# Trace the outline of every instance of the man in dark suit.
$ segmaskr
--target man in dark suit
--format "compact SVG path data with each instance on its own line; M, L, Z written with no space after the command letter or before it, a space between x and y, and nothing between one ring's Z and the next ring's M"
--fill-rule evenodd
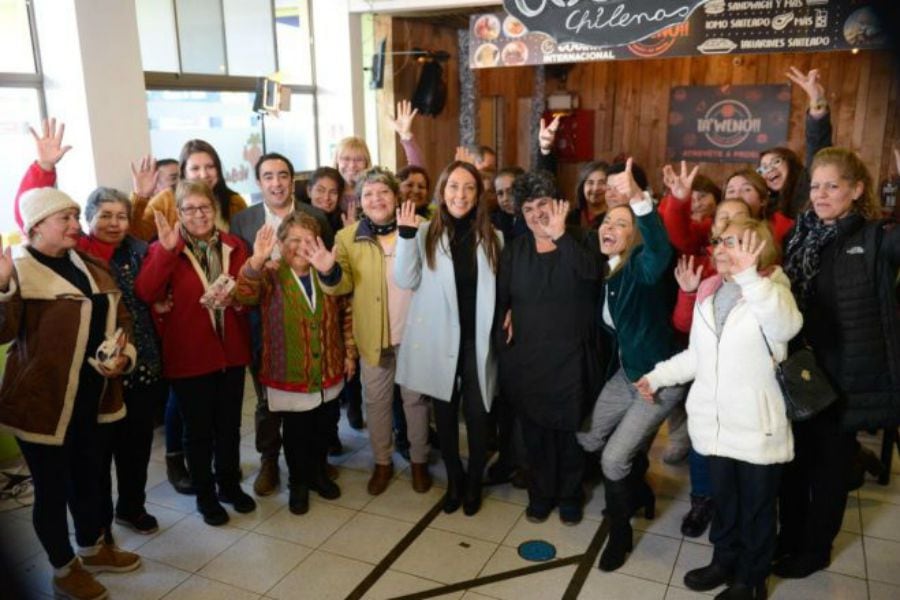
M242 238L252 252L257 233L266 223L277 229L285 217L295 211L308 213L319 222L324 243L330 248L334 241L334 233L324 212L314 206L296 201L293 195L294 167L283 154L267 153L260 157L255 167L256 179L263 196L263 202L256 204L232 216L230 227L230 232ZM257 495L266 496L276 491L280 482L278 459L281 446L281 418L269 411L265 387L257 380L261 348L261 324L258 310L250 314L253 351L251 371L258 400L255 417L256 429L256 446L261 455L261 467L254 483L254 490ZM277 246L271 258L278 260L279 256Z

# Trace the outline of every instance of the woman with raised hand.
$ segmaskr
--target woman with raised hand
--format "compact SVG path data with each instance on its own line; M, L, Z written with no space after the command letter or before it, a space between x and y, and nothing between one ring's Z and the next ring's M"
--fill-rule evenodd
M546 521L555 506L559 508L559 518L566 525L576 525L583 517L583 454L575 436L587 408L599 389L602 371L598 354L594 313L604 266L594 234L577 227L566 227L569 202L555 200L557 189L552 175L545 171L532 171L517 177L513 185L513 199L529 230L504 246L497 275L497 325L495 329L501 387L514 404L522 428L529 468L529 501L525 518L534 523Z
M440 204L432 220L421 224L412 201L406 201L398 212L399 236L393 276L400 287L414 291L398 356L396 381L400 384L432 398L443 460L448 474L448 488L443 505L444 512L452 513L462 504L466 516L474 515L480 509L482 477L487 458L488 416L496 390L496 358L491 345L496 289L496 275L502 244L492 225L488 208L479 201L483 192L481 177L473 164L455 160L445 168L439 179L436 192ZM465 418L468 442L468 474L464 471L459 452L459 413L461 409Z
M369 494L378 495L385 491L394 475L393 465L392 406L398 348L402 341L412 292L400 287L394 276L397 239L397 201L399 185L392 172L376 166L360 176L357 188L362 214L360 220L337 233L333 253L319 243L308 259L318 272L324 292L334 295L352 294L353 334L360 356L361 377L367 409L368 427L375 463L367 488ZM417 493L426 493L433 483L428 470L428 406L422 395L401 385L401 391L410 444L412 487Z
M672 355L677 350L670 322L669 304L665 301L664 280L672 259L672 249L662 223L647 192L642 191L632 175L632 161L628 158L624 171L610 178L610 185L619 197L628 198L628 204L619 205L609 210L599 230L601 252L608 257L609 262L602 303L602 323L616 342L620 366L604 386L595 404L587 431L577 434L580 444L599 458L604 477L607 517L610 521L610 537L599 562L600 570L613 571L622 566L632 548L631 516L638 507L643 507L648 518L652 518L656 499L643 477L648 465L645 454L662 423L674 407L684 399L684 386L662 387L653 403L643 402L632 383L659 361Z
M238 513L252 512L257 504L240 487L239 443L245 369L250 361L249 325L241 306L235 304L226 280L236 278L247 257L246 244L239 238L217 228L217 200L212 190L202 181L182 180L175 190L175 204L179 220L173 228L163 213L155 212L158 240L151 245L135 284L136 295L146 303L163 301L171 294L172 310L159 316L159 330L162 341L163 371L178 398L183 421L187 459L197 496L197 507L207 525L225 524L230 517L218 501L230 503ZM215 481L211 470L215 458Z
M767 201L768 193L766 182L760 174L751 169L742 169L731 174L725 181L725 198L738 198L744 201L750 209L750 215L754 218L767 221L773 233L773 241L780 250L784 238L794 225L794 220Z
M130 342L131 318L121 299L122 294L104 262L76 249L81 236L78 205L66 194L48 186L26 191L18 201L19 216L28 241L22 254L14 260L10 248L0 251L0 343L11 343L0 389L0 427L15 435L30 472L34 486L33 525L53 568L53 589L59 595L77 599L106 597L107 591L89 572L134 570L141 565L138 555L120 550L103 536L101 479L102 463L99 424L122 420L126 411L123 403L122 376L136 365L136 350ZM66 511L72 515L79 552L72 552Z
M772 364L772 357L784 359L788 342L799 330L803 322L790 291L789 280L775 264L777 256L767 224L754 219L736 218L713 239L713 259L718 274L701 282L687 350L657 365L635 384L647 401L653 402L656 389L693 381L687 400L688 424L692 443L699 453L707 457L715 511L710 537L715 549L710 565L687 572L683 580L691 590L708 591L726 583L730 586L716 598L753 599L766 598L766 581L775 547L776 502L783 466L793 457L793 440L783 398Z
M896 285L900 253L900 230L880 219L881 212L869 171L857 154L845 148L827 148L817 153L811 164L810 208L798 216L797 224L786 242L784 265L805 322L799 338L811 347L819 364L840 396L835 403L807 421L793 423L797 457L785 470L781 501L778 558L772 571L781 578L803 578L829 565L833 542L841 527L847 500L847 474L859 447L856 431L897 427L900 422L900 326L897 315Z

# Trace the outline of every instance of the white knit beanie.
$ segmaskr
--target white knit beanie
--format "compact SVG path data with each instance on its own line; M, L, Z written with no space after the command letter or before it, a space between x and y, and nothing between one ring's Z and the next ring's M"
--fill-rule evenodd
M19 209L23 224L23 228L26 233L30 233L31 229L47 217L57 212L73 208L80 210L80 206L68 195L63 192L51 187L30 189L19 198Z

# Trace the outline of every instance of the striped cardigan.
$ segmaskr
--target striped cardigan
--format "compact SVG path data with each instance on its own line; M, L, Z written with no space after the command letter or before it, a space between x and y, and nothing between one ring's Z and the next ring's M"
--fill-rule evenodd
M344 377L344 357L354 359L357 355L352 336L352 319L348 298L326 295L321 289L315 270L310 270L317 300L315 310L311 310L305 299L299 283L287 263L281 262L277 270L255 271L248 262L241 269L237 282L235 299L243 305L259 305L262 324L262 353L260 363L259 380L263 385L284 391L309 393L321 391L339 383Z

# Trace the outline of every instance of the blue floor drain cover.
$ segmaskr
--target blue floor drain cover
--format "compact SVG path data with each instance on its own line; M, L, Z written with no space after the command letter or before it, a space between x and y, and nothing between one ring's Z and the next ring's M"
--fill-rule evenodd
M556 557L556 550L555 546L544 540L530 540L519 545L518 550L519 556L526 560L536 562L541 562L551 560Z

